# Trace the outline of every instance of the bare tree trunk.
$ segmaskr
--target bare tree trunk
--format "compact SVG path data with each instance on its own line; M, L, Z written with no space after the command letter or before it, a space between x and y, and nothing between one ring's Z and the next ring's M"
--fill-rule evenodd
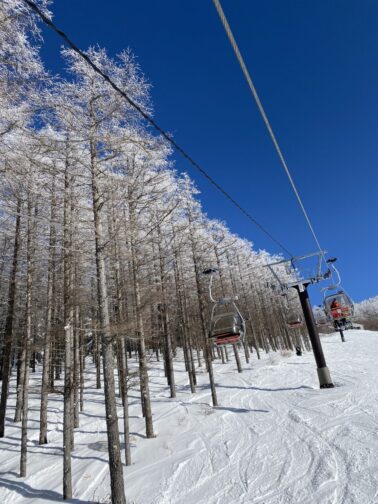
M238 349L236 344L234 344L233 347L235 357L237 365L238 372L241 373L243 372L243 369L241 363L239 354Z
M8 236L4 236L2 246L3 244L2 249L0 257L1 258L0 263L0 279L2 279L4 274L4 270L6 266L7 262L7 253L9 242L10 241ZM1 349L0 354L2 357L0 360L0 381L4 380L3 379L3 367L4 345L5 343L4 338L4 334L2 334L0 338L0 347ZM10 374L12 370L10 365ZM8 289L8 295L9 293L9 287Z
M27 346L23 344L19 354L18 359L17 392L16 405L15 409L14 422L16 423L21 422L22 418L23 391L24 382L25 366L30 364L26 362L26 354Z
M144 328L141 307L141 301L139 279L135 242L135 210L134 205L131 201L131 196L129 191L129 209L130 231L131 237L130 244L132 273L134 288L135 308L135 312L138 341L139 365L142 410L145 418L146 432L146 437L150 438L154 437L152 412L149 388L149 381L146 354Z
M98 331L96 329L95 336L95 354L96 376L96 387L97 389L101 389L101 337Z
M72 382L71 363L72 357L71 350L72 330L72 326L69 322L70 318L70 314L67 315L64 331L65 329L65 372L64 395L63 442L63 498L64 500L72 498L72 469L71 462L72 440L72 410L71 412L72 402L71 398L72 390Z
M127 466L131 465L130 433L129 420L128 390L127 369L127 357L124 338L121 338L120 344L121 362L121 374L124 384L122 390L123 409L124 429L125 458L126 467Z
M120 450L120 446L114 377L114 358L112 337L110 331L110 322L108 302L107 286L105 266L105 243L102 226L102 217L101 213L104 203L99 184L99 173L96 161L96 150L94 141L91 141L92 197L93 195L93 210L95 230L95 248L97 275L98 303L102 340L104 385L107 431L112 504L126 504L124 488L123 473Z
M230 362L229 361L228 351L226 346L224 346L224 350L225 354L226 362Z
M174 373L172 353L172 345L171 338L168 327L169 327L168 318L167 307L165 301L165 295L163 295L162 300L163 301L160 306L162 318L163 335L163 339L165 347L165 354L166 370L168 379L168 383L170 388L170 398L176 398L176 390Z
M15 229L12 267L11 271L8 295L7 315L5 324L4 335L3 364L3 373L0 408L0 438L4 437L6 410L9 387L9 381L11 364L12 342L12 336L14 315L16 284L16 276L18 264L18 260L20 241L20 222L21 200L20 197L17 201L17 213Z
M74 318L75 318L74 341L74 367L73 371L74 399L74 428L79 428L79 407L80 403L79 399L80 373L80 348L79 341L80 337L79 322L80 318L79 313L79 307L76 303L75 309L75 313Z
M93 356L96 369L96 388L101 390L101 347L100 336L97 325L95 322L97 320L98 304L98 300L96 301L97 296L94 296L93 293L97 291L97 287L93 278L92 277L91 283L92 303L91 314L91 318L93 329ZM95 307L97 303L97 308Z
M45 335L43 357L42 386L41 391L40 424L39 445L47 444L47 417L48 395L50 388L50 367L52 339L51 337L52 325L53 299L54 271L55 265L55 255L56 233L54 224L55 216L55 205L54 182L53 182L51 206L51 219L50 228L49 249L50 257L49 255L48 276L47 300L46 330Z
M161 244L161 235L160 228L158 225L157 230L159 258L160 274L161 301L161 310L163 331L163 335L165 346L166 369L167 369L168 382L170 387L170 398L176 398L176 391L174 371L173 364L171 335L169 329L169 319L168 310L166 302L166 289L164 275L164 262Z
M73 177L69 173L68 159L66 159L65 184L64 211L64 359L64 404L63 427L63 499L72 499L72 475L71 456L73 441L72 403L73 388L72 377L72 348L74 316L73 309L73 290L72 273L73 265L72 242L72 218L71 205Z
M81 328L79 342L80 340L80 350L79 354L80 362L80 412L84 411L84 379L85 361L85 357L84 334L82 329L82 322L81 324Z
M28 399L29 377L29 373L30 341L29 339L31 331L29 319L31 319L29 306L27 309L28 313L27 318L28 318L27 337L26 335L27 341L25 342L26 348L26 364L24 368L23 384L22 391L22 407L21 430L21 447L20 470L20 477L25 477L27 472L27 436L28 414Z
M181 300L182 320L184 336L185 344L187 345L188 353L188 371L191 390L192 394L196 392L196 387L197 383L195 367L193 354L193 350L188 323L188 318L186 301L184 296L180 296Z
M184 341L183 343L184 347L184 351L186 355L186 360L187 362L189 381L192 394L196 392L196 384L194 378L194 374L193 370L194 366L193 361L193 355L192 355L186 332L184 327Z
M114 265L114 273L116 292L115 319L118 327L117 334L117 343L119 371L119 387L122 400L123 410L124 437L125 453L125 460L126 466L131 465L130 433L129 420L128 387L128 376L127 351L125 341L125 337L121 334L119 329L124 321L124 313L122 299L120 275L120 270L119 253L117 240L115 237L114 242L114 248L113 250L115 258ZM115 217L113 212L113 220L111 223L111 233L113 234L116 226Z
M26 313L26 331L23 344L24 348L25 356L24 374L21 378L23 382L22 389L22 414L21 437L20 477L25 477L27 472L27 447L28 407L29 385L30 353L30 348L32 336L32 316L31 312L32 306L32 285L33 263L32 237L34 225L31 224L31 213L32 209L31 196L29 193L28 202L28 220L27 243L27 264Z
M244 354L245 354L246 363L248 364L250 359L250 352L249 350L247 338L243 341Z

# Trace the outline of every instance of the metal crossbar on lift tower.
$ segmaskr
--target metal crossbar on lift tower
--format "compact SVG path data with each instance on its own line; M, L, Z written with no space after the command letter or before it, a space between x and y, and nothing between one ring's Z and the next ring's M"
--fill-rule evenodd
M282 250L289 256L293 256L287 248L282 244L246 210L203 168L164 130L160 125L135 102L121 89L114 82L109 76L105 73L81 50L73 43L65 33L54 24L32 0L23 0L42 20L48 26L61 37L70 48L86 61L89 66L98 74L136 110L140 113L142 117L170 143L174 149L178 152L195 168L220 192L258 228Z

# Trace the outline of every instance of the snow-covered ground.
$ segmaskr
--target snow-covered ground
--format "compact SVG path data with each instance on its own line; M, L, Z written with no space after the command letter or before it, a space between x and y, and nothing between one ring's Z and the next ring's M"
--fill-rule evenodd
M347 331L345 344L337 334L323 337L323 346L335 385L334 389L319 390L313 353L306 353L301 357L276 354L265 355L259 362L254 354L249 365L244 364L244 372L238 375L234 361L224 365L216 361L215 368L219 407L212 409L206 373L202 370L198 375L199 384L196 395L191 395L180 355L176 360L177 399L170 399L160 362L150 361L151 395L153 399L154 426L157 437L149 440L144 437L144 423L140 413L137 390L131 391L132 466L124 468L126 494L129 504L236 504L240 503L287 504L369 504L378 503L378 333L365 331ZM25 479L18 478L20 425L13 425L14 388L11 395L5 438L0 440L0 504L35 503L55 503L62 498L62 396L49 396L49 445L38 447L39 373L35 373L31 389L28 475ZM80 414L80 428L76 430L73 458L74 503L104 502L109 494L106 433L104 415L103 392L94 388L94 369L88 364L84 412Z

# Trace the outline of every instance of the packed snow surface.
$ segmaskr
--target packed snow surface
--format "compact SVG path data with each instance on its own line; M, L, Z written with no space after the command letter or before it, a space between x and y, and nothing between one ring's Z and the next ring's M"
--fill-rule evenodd
M356 331L346 332L346 342L342 343L338 334L322 337L324 351L335 385L334 389L319 390L313 353L306 353L301 357L278 353L264 354L259 362L254 354L242 373L238 374L234 359L223 365L215 360L214 365L220 406L212 409L207 373L199 367L197 393L191 395L180 351L175 360L177 399L170 399L161 363L151 357L149 367L156 439L146 439L144 435L144 421L141 416L138 389L130 391L133 466L124 468L126 494L129 504L225 504L230 503L361 504L378 503L378 332ZM0 440L0 504L55 503L62 500L62 395L49 395L49 445L38 446L40 370L32 376L30 410L28 477L18 478L20 425L11 423L15 401L14 384L11 392L5 438ZM74 503L106 502L110 492L103 391L96 390L94 368L88 359L86 374L85 409L80 415L80 428L75 430L75 450L73 454ZM119 403L120 427L122 432L121 404Z

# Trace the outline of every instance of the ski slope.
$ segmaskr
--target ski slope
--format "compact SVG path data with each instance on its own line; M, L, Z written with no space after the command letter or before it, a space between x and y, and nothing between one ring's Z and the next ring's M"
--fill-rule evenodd
M300 357L272 353L257 361L255 353L242 374L237 373L234 360L224 365L215 361L214 365L220 407L212 409L206 371L199 369L197 394L191 395L180 352L175 360L177 399L170 399L160 362L152 358L149 365L156 439L144 438L144 421L140 414L138 389L131 391L132 466L124 468L126 494L129 504L258 504L370 504L378 502L378 332L346 331L346 343L342 344L338 334L322 337L324 351L336 388L319 391L313 353L307 353ZM35 373L31 388L28 475L25 479L18 478L20 425L13 424L14 386L11 391L6 437L0 440L0 504L30 503L54 503L62 500L62 396L51 394L49 404L49 445L38 446L39 373ZM74 503L107 502L110 487L107 460L107 443L102 390L95 390L94 371L88 360L85 411L80 414L80 428L75 431L75 450L73 454Z

